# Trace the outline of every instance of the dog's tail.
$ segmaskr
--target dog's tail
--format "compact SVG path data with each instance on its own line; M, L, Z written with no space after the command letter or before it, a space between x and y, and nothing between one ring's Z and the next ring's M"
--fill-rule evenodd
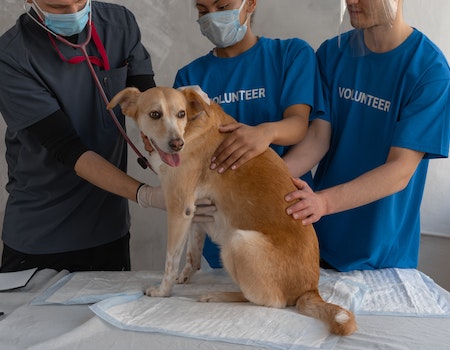
M306 292L299 297L296 304L297 310L302 314L321 320L327 324L328 324L331 332L338 335L351 335L356 329L356 322L353 313L337 305L325 302L319 294L317 290L312 290Z

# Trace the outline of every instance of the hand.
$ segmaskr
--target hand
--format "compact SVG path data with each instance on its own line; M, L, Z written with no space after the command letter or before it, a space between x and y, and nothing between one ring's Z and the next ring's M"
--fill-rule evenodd
M326 214L326 203L321 197L319 193L314 193L307 183L297 178L291 179L298 190L290 193L285 196L285 200L289 202L295 200L300 200L286 209L287 214L292 216L296 220L301 219L303 225L308 225L316 222L320 220L320 218Z
M151 144L147 136L142 132L141 133L141 137L143 141L144 145L146 151L150 154L154 151L154 149Z
M142 185L139 189L137 195L137 200L140 207L146 208L151 207L166 210L166 206L162 189L160 186L154 187L147 185ZM208 222L214 222L213 213L217 210L214 204L208 199L200 199L195 203L196 209L194 213L193 222L197 223Z
M217 167L219 173L224 173L229 167L234 170L241 166L246 162L264 152L269 147L270 142L266 127L262 124L254 127L239 123L234 123L219 127L219 131L225 133L230 133L219 146L212 157L210 169L216 169Z
M162 189L160 186L154 187L145 184L140 187L137 193L137 201L140 207L146 208L151 207L158 208L166 211L166 206Z
M193 221L191 222L197 223L214 222L214 220L213 213L217 210L215 205L208 199L200 199L195 203L196 207L196 209L194 213Z

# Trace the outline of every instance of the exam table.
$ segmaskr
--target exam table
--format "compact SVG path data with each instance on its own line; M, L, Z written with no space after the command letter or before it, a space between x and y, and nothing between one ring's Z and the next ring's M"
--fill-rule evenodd
M4 313L0 318L0 350L17 349L157 349L293 349L409 349L450 349L450 293L437 285L427 276L416 270L403 270L391 269L378 273L357 272L353 274L343 274L321 270L320 291L325 300L336 301L355 312L359 330L347 337L332 336L320 321L296 313L294 309L273 309L245 303L229 304L199 303L194 300L202 292L214 290L232 290L236 288L224 270L199 271L189 285L176 285L171 298L149 298L141 294L145 286L159 282L163 272L101 272L73 273L48 270L38 270L24 287L0 292L0 311Z

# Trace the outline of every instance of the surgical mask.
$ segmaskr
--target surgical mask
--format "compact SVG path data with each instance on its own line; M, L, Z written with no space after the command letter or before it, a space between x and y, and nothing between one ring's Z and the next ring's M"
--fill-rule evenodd
M89 19L90 8L90 0L87 0L85 7L81 10L77 12L73 13L65 14L55 14L44 11L39 7L35 1L33 1L33 6L39 10L44 16L44 23L47 28L56 34L64 36L70 36L81 33L86 25Z
M232 46L243 39L247 31L247 27L246 23L248 18L242 26L240 23L240 13L246 1L244 0L239 9L223 11L212 12L202 16L196 21L199 23L202 34L210 40L216 47L221 48Z

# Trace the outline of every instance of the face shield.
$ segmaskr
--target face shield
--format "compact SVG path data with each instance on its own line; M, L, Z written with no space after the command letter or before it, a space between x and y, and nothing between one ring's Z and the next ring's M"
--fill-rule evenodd
M340 5L339 42L339 48L349 50L353 56L362 56L367 54L371 51L366 47L365 36L369 30L371 39L375 44L383 39L382 37L384 30L377 29L392 28L397 15L398 5L399 0L361 0L357 1L341 0Z

